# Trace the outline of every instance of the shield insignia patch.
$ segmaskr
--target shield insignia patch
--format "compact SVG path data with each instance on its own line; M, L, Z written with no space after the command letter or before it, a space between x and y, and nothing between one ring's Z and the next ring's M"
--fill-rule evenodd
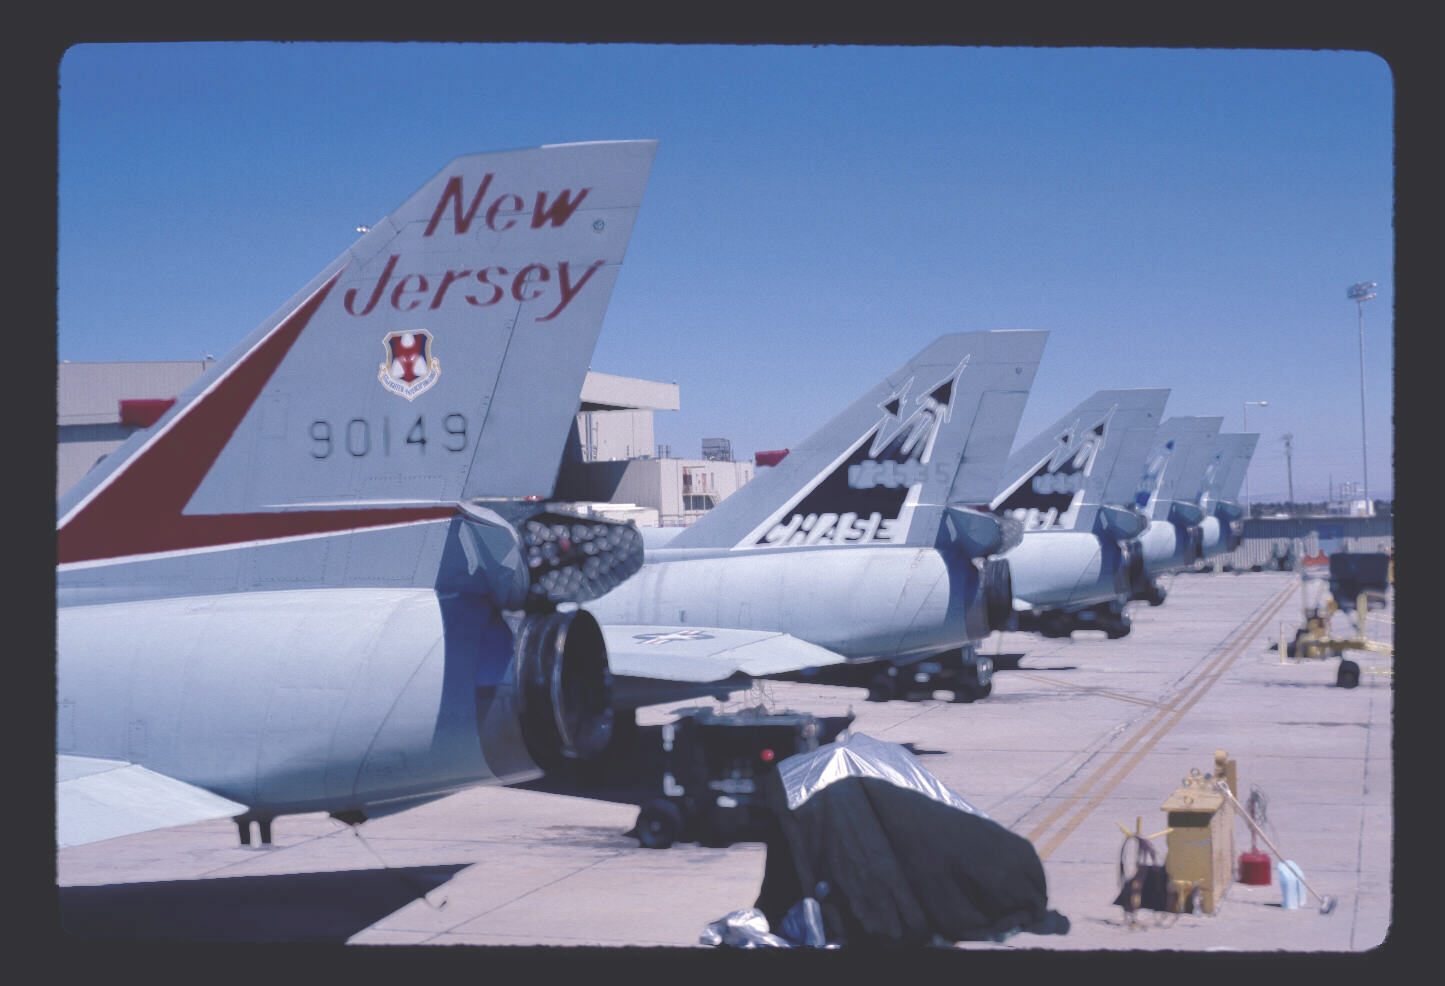
M431 387L440 376L439 360L431 354L432 337L425 331L392 332L382 339L386 357L381 364L378 379L386 389L410 401Z

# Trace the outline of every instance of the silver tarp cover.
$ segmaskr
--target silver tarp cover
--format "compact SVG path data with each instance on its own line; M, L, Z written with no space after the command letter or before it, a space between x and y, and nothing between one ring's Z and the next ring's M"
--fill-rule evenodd
M875 739L865 734L854 732L810 752L796 755L779 762L776 769L787 796L788 809L794 810L816 793L835 781L854 776L877 778L906 789L914 790L940 802L985 818L989 817L952 791L920 765L912 753L900 745Z

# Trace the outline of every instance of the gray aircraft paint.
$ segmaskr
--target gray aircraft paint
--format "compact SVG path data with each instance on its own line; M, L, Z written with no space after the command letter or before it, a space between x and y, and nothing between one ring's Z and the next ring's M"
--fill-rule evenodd
M1161 520L1180 515L1180 505L1198 505L1204 493L1205 475L1223 417L1171 417L1161 425L1150 452L1150 466L1141 480L1136 502L1143 497L1142 510L1152 520ZM1185 511L1180 520L1186 523L1197 523L1200 518L1193 515L1195 511ZM1154 468L1156 462L1163 464L1156 474Z
M944 335L791 450L779 464L760 471L755 478L674 538L669 547L677 550L699 548L769 550L782 546L767 540L770 529L798 516L836 514L833 523L852 512L860 539L833 537L822 546L838 548L885 544L933 547L946 503L984 504L993 493L1047 337L1047 332L984 332ZM880 521L897 520L894 531L867 526L871 510L863 504L887 490L902 498L898 510ZM890 443L906 446L908 436L921 437L903 457L908 466L888 476L879 456L887 457ZM933 399L941 387L949 389L949 403L940 411ZM810 496L825 502L824 510L805 510ZM845 469L849 457L858 458L863 469Z
M655 154L652 140L565 145L457 158L361 238L190 387L156 423L134 435L57 502L57 840L61 845L246 810L262 816L310 810L386 812L475 783L537 776L521 735L512 635L502 607L517 605L529 571L502 499L491 509L464 500L547 495Z
M1218 435L1216 442L1216 450L1205 478L1205 490L1201 503L1206 515L1202 523L1204 557L1211 557L1230 550L1230 526L1243 517L1243 509L1236 500L1259 439L1258 433L1231 433Z
M1120 595L1117 540L1141 532L1146 518L1132 510L1134 494L1170 391L1161 387L1097 391L1012 454L990 506L997 512L1014 514L1025 524L1021 542L1002 555L1010 563L1015 610L1067 609L1112 600Z
M1190 567L1196 559L1189 557L1190 529L1202 525L1203 513L1200 503L1204 493L1205 475L1223 417L1173 417L1161 425L1150 453L1150 467L1159 462L1159 471L1152 485L1148 482L1150 470L1147 466L1136 501L1144 496L1143 511L1150 519L1149 525L1138 538L1143 549L1146 572L1151 576Z
M792 653L797 641L820 647L813 665L848 660L907 659L963 645L988 634L980 600L980 570L945 521L951 507L983 508L996 484L1048 334L1043 332L987 332L944 335L828 422L774 465L661 547L650 547L642 571L588 607L606 628L610 659L623 673L658 672L672 662L672 675L698 681L722 680L748 666L790 670L764 658L762 643L740 655L718 634L705 654L696 642L670 650L646 641L679 630L753 630L779 634L772 645ZM689 671L675 669L685 657Z
M988 635L984 623L966 624L967 600L977 586L977 575L969 559L934 549L872 547L819 555L820 549L799 548L762 555L752 553L681 560L656 560L611 593L587 607L605 625L755 629L785 633L851 659L897 658L934 653ZM609 649L616 669L621 655Z

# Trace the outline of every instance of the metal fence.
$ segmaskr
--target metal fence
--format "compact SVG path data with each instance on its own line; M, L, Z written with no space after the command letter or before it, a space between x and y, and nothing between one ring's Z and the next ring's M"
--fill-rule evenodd
M1213 557L1197 564L1196 571L1239 571L1293 569L1303 558L1318 556L1323 550L1318 532L1311 531L1303 537L1244 538L1235 551ZM1393 549L1393 534L1378 536L1342 537L1328 541L1329 552L1370 553L1383 553Z

